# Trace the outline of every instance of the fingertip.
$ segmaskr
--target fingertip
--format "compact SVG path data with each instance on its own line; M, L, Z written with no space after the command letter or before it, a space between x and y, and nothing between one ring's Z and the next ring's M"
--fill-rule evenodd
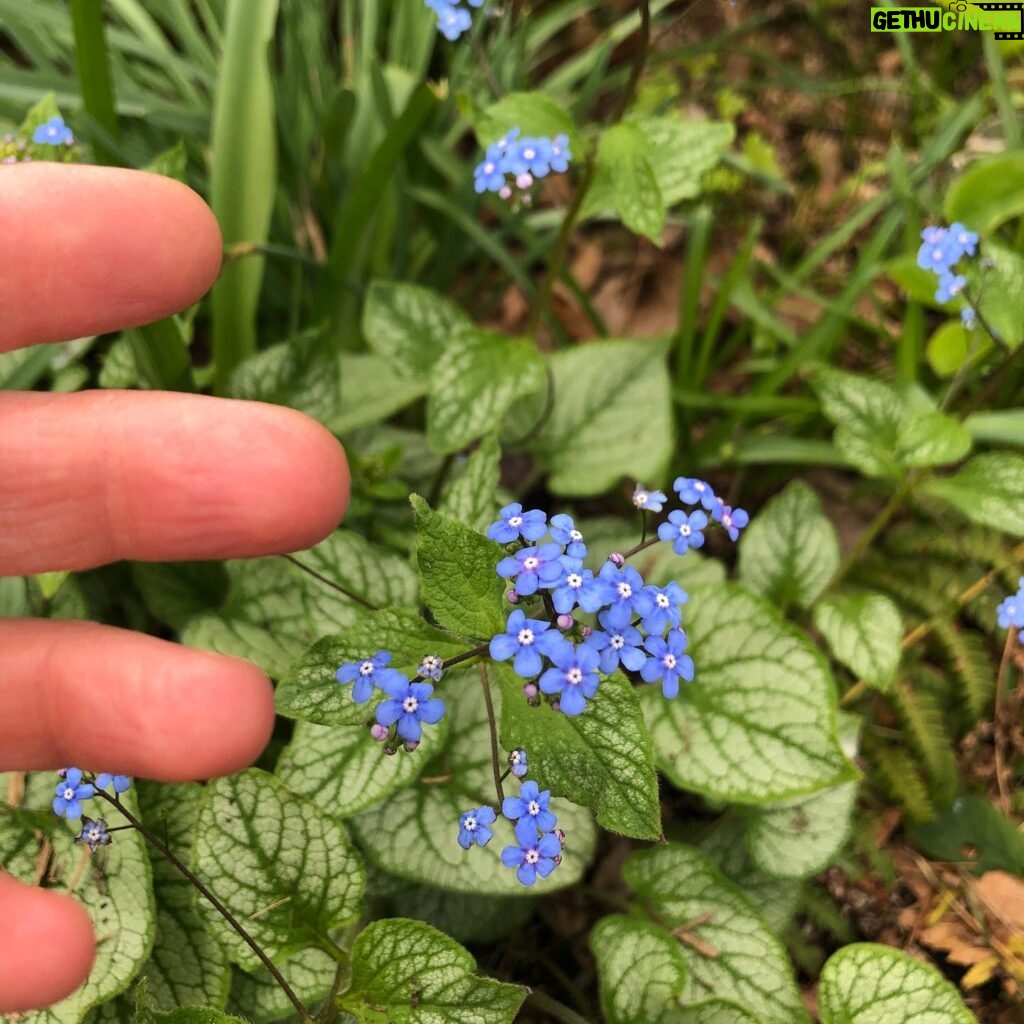
M74 899L61 894L24 885L6 876L0 876L0 914L5 922L0 934L0 1012L17 1012L43 1008L69 996L86 981L95 959L95 940L90 918L83 906Z

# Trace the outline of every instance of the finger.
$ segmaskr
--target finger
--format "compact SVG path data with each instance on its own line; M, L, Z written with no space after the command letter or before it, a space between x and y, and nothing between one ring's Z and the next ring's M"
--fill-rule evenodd
M23 885L0 873L0 919L4 922L0 934L0 1014L37 1009L52 1004L69 995L86 980L94 958L95 944L90 920L85 910L72 899L55 893Z
M72 395L0 394L0 571L10 575L57 569L81 569L121 559L160 560L231 558L298 550L311 546L337 526L347 504L349 481L344 451L331 434L309 418L282 407L199 396L124 392L89 392Z
M274 724L273 694L267 677L247 661L189 649L145 635L89 623L34 620L0 620L0 764L4 769L35 770L74 765L87 769L176 781L207 778L240 770L256 759L265 746Z
M0 176L0 229L6 255L0 275L0 350L42 342L81 337L156 321L191 304L209 289L221 266L222 244L215 218L200 198L184 185L159 175L121 169L41 163L6 166Z

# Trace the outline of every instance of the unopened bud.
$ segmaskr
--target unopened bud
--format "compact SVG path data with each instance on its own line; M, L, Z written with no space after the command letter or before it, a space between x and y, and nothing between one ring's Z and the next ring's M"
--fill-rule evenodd
M518 603L519 599L519 594L515 589L511 589L505 593L506 598L509 602L514 604Z
M407 740L404 744L405 751L410 753L416 750L419 745L419 741L413 741Z
M553 711L560 711L560 701L557 699L551 702L550 706Z
M394 756L397 752L397 747L392 744L393 743L388 743L384 748L384 753L389 756Z
M523 693L527 700L533 700L537 698L539 693L537 685L533 683L528 683L523 686Z
M386 740L389 734L389 731L387 727L379 723L374 723L371 727L370 731L373 739L379 742Z
M554 828L553 833L559 841L564 847L565 844L565 833L563 829L559 828Z
M564 630L568 630L572 628L575 622L574 617L570 614L565 613L558 615L556 622L559 629Z
M588 625L581 626L581 634L584 639L588 638L593 635L594 631L592 627Z
M556 867L560 865L562 861L562 857L560 853L553 858Z
M503 200L508 201L512 196L512 191L511 187L507 185L503 185L498 192L499 197Z
M608 560L613 563L616 567L621 568L625 563L625 559L621 553L614 552L609 555Z
M532 187L534 180L533 176L529 172L525 172L516 177L516 184L519 189L524 191Z

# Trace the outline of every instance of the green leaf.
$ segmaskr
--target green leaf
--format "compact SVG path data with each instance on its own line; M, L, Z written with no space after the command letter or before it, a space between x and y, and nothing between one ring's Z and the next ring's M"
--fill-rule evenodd
M735 1002L748 1009L765 1024L794 1024L808 1020L783 946L774 936L753 905L695 849L673 844L632 854L624 867L624 878L645 909L667 933L681 927L699 942L678 944L688 968L688 981L683 999L692 1004L716 997Z
M476 439L498 428L516 399L536 392L545 384L544 360L530 340L509 338L499 334L470 329L454 337L434 364L431 374L427 404L427 437L432 449L442 453L452 453L460 450Z
M1024 446L1024 408L1011 408L988 411L979 411L968 416L964 423L976 441L982 441L994 444L1006 444Z
M420 575L423 601L439 624L464 636L485 640L504 630L506 619L503 597L508 583L496 574L496 566L505 553L500 546L468 528L432 510L423 498L413 494L411 498L417 525L416 560Z
M424 379L452 338L473 327L472 321L456 306L433 290L412 284L376 281L371 284L366 299L363 317L363 332L370 350L388 359L399 373L414 379Z
M131 563L132 579L140 591L148 611L163 622L178 630L183 630L189 621L198 616L214 612L227 596L230 580L223 563L213 562L142 563Z
M944 378L951 378L967 364L977 365L993 350L993 343L983 331L977 330L968 332L959 320L951 320L941 325L931 336L926 345L926 355L930 366L937 375ZM972 430L972 436L977 440L977 435Z
M676 1024L687 980L687 966L680 942L652 922L622 915L613 915L601 919L592 930L589 943L596 959L600 985L602 1011L607 1024Z
M359 724L328 727L299 722L291 742L281 755L276 770L277 777L293 792L308 799L329 816L341 819L349 817L367 808L389 794L414 782L423 766L443 745L447 732L447 719L442 719L437 725L424 730L423 738L415 756L386 756L380 742L374 740L365 722L373 714L373 703L362 706L362 720Z
M196 1006L181 1006L169 1012L152 1012L145 1014L140 1013L137 1017L138 1024L247 1024L242 1019L213 1008Z
M830 595L814 608L814 625L824 637L835 659L847 667L858 678L884 693L892 683L901 660L902 618L896 604L884 594L871 592L857 592Z
M468 649L464 641L427 624L418 613L410 609L395 608L372 613L337 636L323 638L308 649L282 680L276 691L276 703L279 714L326 726L364 725L373 712L373 704L356 704L351 698L352 686L341 686L335 677L338 669L344 662L364 659L380 650L390 651L393 659L390 666L412 677L425 654L434 653L447 660Z
M496 437L486 437L467 461L462 473L447 488L438 509L440 513L482 533L486 531L487 526L497 518L495 495L499 489L501 449Z
M228 1006L229 1011L258 1024L286 1020L293 1023L295 1017L295 1009L278 984L264 968L251 974L235 969ZM306 1006L314 1005L328 994L339 965L329 954L315 947L307 947L276 966L295 993Z
M1024 194L1017 185L1024 179L1024 154L1017 152L1006 152L982 158L971 163L963 173L958 176L946 193L944 206L947 219L951 222L959 221L972 230L985 235L992 234L1002 223L1024 213Z
M1024 874L1024 835L1018 829L1014 821L1003 814L985 797L968 794L959 796L950 807L926 824L916 826L912 833L912 840L916 847L932 857L953 862L968 863L976 875L999 869L1019 876ZM965 859L965 851L968 847L972 851L970 857Z
M975 1017L965 1006L956 989L931 965L912 958L890 947L865 943L855 943L840 950L829 959L822 971L818 994L822 1024L905 1024L912 1021L916 1024L977 1024Z
M507 94L486 109L477 126L477 132L481 147L485 148L505 135L512 129L518 127L522 136L554 137L559 134L566 134L570 140L570 148L576 161L583 157L583 144L570 116L562 107L546 94L539 92L513 92Z
M22 121L16 134L23 138L31 138L36 129L51 119L61 115L54 92L50 91L46 93L31 106Z
M187 153L183 139L180 139L170 147L156 154L144 169L149 172L172 178L182 183L187 183Z
M1021 310L1024 305L1024 257L1013 251L990 242L984 242L982 254L988 262L986 268L976 267L971 275L971 283L976 294L980 296L978 303L979 310L987 323L997 334L1000 340L1010 348L1015 348L1021 343L1024 333L1022 329Z
M399 791L352 820L352 826L368 859L389 874L442 889L469 894L525 897L571 886L582 877L594 849L595 831L589 812L556 796L550 806L567 835L562 864L548 877L529 889L517 882L514 871L504 867L500 860L500 849L514 841L511 824L499 816L490 845L464 852L456 842L459 815L466 809L496 802L486 713L478 668L455 671L445 676L443 691L459 695L448 703L449 736L445 751L431 763L427 777L416 786ZM495 712L500 716L503 693L494 687Z
M501 682L503 697L501 737L508 750L523 747L528 751L531 778L541 787L591 809L599 823L606 829L636 838L657 839L661 834L661 819L653 747L645 725L637 692L619 672L602 680L595 698L588 702L585 714L570 716L554 712L545 704L532 708L522 697L522 681L508 666L495 665L490 674Z
M587 496L602 493L624 476L645 481L661 479L674 448L673 419L665 345L657 341L601 340L559 351L549 358L555 387L552 413L531 448L550 472L549 487L559 495Z
M952 505L971 521L1016 536L1024 536L1024 456L1008 452L994 452L976 455L957 473L948 477L929 479L923 486L923 491Z
M675 785L719 799L747 803L768 803L818 790L858 776L841 752L836 735L836 702L833 680L821 655L802 632L784 622L770 606L743 589L729 585L696 588L690 595L686 624L697 675L674 702L665 700L656 688L646 688L642 694L645 716L651 729L658 764Z
M921 409L910 412L899 426L897 444L897 457L904 467L927 467L944 465L961 460L968 454L972 446L972 439L969 431L955 419L936 410Z
M838 567L840 559L838 538L834 528L822 511L818 497L808 485L796 480L767 503L750 524L739 548L739 572L741 581L783 609L795 604L805 609L812 606Z
M671 208L683 200L695 198L701 194L703 176L717 164L735 137L735 129L732 123L708 121L690 121L676 115L630 119L632 123L643 131L648 141L647 157L654 171L662 200L667 208Z
M760 1024L760 1021L736 1004L719 999L715 999L687 1009L681 1012L672 1024Z
M71 894L87 911L96 934L102 937L88 981L65 1000L31 1015L32 1024L79 1024L91 1009L127 990L151 951L155 929L155 909L149 860L143 838L133 830L117 833L112 844L95 856L73 841L82 825L54 818L50 809L55 777L52 773L31 773L27 778L23 808L18 815L0 814L0 863L8 873L28 884L38 884L39 860L49 852L48 877L55 881L51 888ZM99 800L86 804L86 813L95 818L104 817L109 826L125 824L119 815ZM38 827L30 827L24 816L34 811L42 812ZM130 811L136 812L135 793L129 792L122 797ZM7 792L7 778L0 774L0 792Z
M667 211L659 189L655 172L647 156L648 142L643 132L634 125L620 124L605 131L599 143L597 169L598 179L595 183L600 195L605 195L627 228L648 238L657 245L661 242Z
M424 378L411 379L397 372L388 360L380 356L363 353L340 353L341 377L340 393L337 412L325 420L325 425L333 432L340 435L381 422L423 396L428 388Z
M442 1020L447 1024L511 1024L528 991L520 986L506 984L476 975L476 962L470 953L452 939L426 924L406 919L390 919L373 922L359 934L352 951L352 986L339 1000L340 1008L365 1024L433 1024Z
M332 928L355 918L361 910L365 873L343 827L308 802L293 795L275 777L253 768L245 773L215 781L207 788L198 822L194 856L196 872L245 925L255 940L271 958L283 957L316 942ZM235 962L249 971L260 967L258 958L216 911L203 900L201 904L208 926Z

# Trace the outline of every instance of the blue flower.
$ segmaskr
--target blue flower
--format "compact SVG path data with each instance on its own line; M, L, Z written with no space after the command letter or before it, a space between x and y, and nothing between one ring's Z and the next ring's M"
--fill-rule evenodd
M515 589L520 596L529 596L535 593L540 585L549 586L560 578L564 570L561 547L556 544L549 543L538 546L521 549L512 556L502 559L497 566L498 575L504 578L515 577Z
M727 504L719 502L711 516L725 528L731 540L735 542L738 538L740 532L749 523L749 517L746 511L742 509L733 509Z
M587 557L587 549L581 532L576 528L572 517L563 513L552 517L550 523L550 530L553 541L565 547L565 554L572 558L583 559Z
M396 672L397 680L388 680L383 687L390 699L381 702L376 708L376 719L379 724L389 727L397 723L397 735L405 741L414 743L420 740L422 733L421 723L436 724L442 717L445 711L444 701L432 697L433 687L426 683L411 683Z
M459 845L465 850L469 850L474 843L482 847L487 845L493 834L488 826L493 824L497 818L495 812L490 806L485 806L466 811L460 817L458 839Z
M569 614L577 605L586 612L595 613L612 599L612 594L608 583L599 577L595 577L592 571L574 566L570 566L565 569L563 576L553 587L552 598L555 610L561 614Z
M460 7L456 7L445 3L428 4L437 13L438 29L449 41L455 41L472 26L472 17L470 12Z
M633 505L642 511L661 512L667 497L662 491L648 491L641 484L637 482L632 498Z
M952 239L955 245L960 249L962 254L973 257L975 254L977 245L979 238L978 234L970 231L961 222L954 222L949 228L949 235Z
M694 505L699 504L703 506L705 510L710 511L714 508L717 499L711 486L705 481L695 478L678 477L674 482L673 486L680 498L685 504Z
M946 270L940 275L938 288L935 294L936 301L943 303L950 302L961 293L966 283L966 279L962 276L953 274Z
M642 620L642 627L647 633L662 635L670 628L680 626L682 605L688 601L688 595L676 582L669 582L663 589L652 585L645 588L645 594L650 598L650 610L645 613Z
M55 787L55 796L52 802L52 808L57 815L71 819L75 819L82 816L81 802L95 796L95 787L91 784L82 782L83 773L78 767L71 767L65 770L63 780Z
M518 881L525 886L531 886L535 883L537 875L545 879L556 867L561 853L561 844L557 837L551 833L538 836L535 828L529 818L521 818L515 829L515 837L517 845L511 845L504 848L501 854L502 863L509 868L515 868Z
M551 141L546 138L523 137L509 154L507 166L510 173L516 176L529 173L535 179L543 178L550 172L551 150Z
M112 775L108 773L100 773L95 780L95 787L99 790L105 790L112 785L115 793L121 793L127 791L131 785L131 779L125 775Z
M639 573L630 566L617 567L609 560L602 567L598 575L611 587L608 602L609 606L606 622L615 628L622 628L630 623L633 613L642 614L647 602L642 593L644 582Z
M532 821L537 831L542 833L551 831L557 823L556 815L549 810L550 791L546 790L541 792L536 782L528 781L522 784L519 797L509 796L504 798L502 805L502 814L511 821L516 821L522 818Z
M974 308L967 306L961 310L960 314L961 322L965 329L972 330L976 325L976 314Z
M418 668L417 673L422 679L429 679L435 682L439 682L443 676L444 663L442 658L438 655L428 654L422 660Z
M552 138L549 153L551 169L557 173L565 173L572 159L568 135L560 134Z
M681 510L673 510L669 515L669 521L659 525L657 533L660 540L672 543L674 552L678 555L685 555L689 549L703 546L705 539L703 531L708 526L708 518L704 511L698 509L689 514Z
M538 541L547 531L547 518L544 512L536 509L524 512L520 503L511 503L499 511L499 520L489 526L486 533L487 537L502 544L508 544L520 538L530 541Z
M94 854L99 847L109 845L111 840L105 820L101 818L94 820L86 816L82 820L82 827L79 835L75 838L73 842L88 846Z
M517 748L510 752L508 758L509 768L513 776L520 779L524 777L528 771L528 763L526 750L522 748Z
M372 658L345 663L336 671L336 679L341 684L354 683L352 695L354 702L361 704L367 702L373 694L375 686L385 690L387 682L405 681L405 677L393 669L385 668L391 662L391 653L379 650Z
M917 258L917 264L921 269L930 270L937 274L950 270L962 256L962 250L946 229L936 228L929 231L928 237L924 240L919 248Z
M539 687L543 693L560 693L560 708L567 715L574 716L584 712L587 700L595 696L599 683L597 672L600 660L598 652L585 644L576 646L562 638L560 643L548 655L556 667L548 669L539 679Z
M678 693L680 678L691 682L694 676L694 665L691 657L686 654L687 640L683 630L673 628L665 639L657 636L649 636L644 643L651 656L640 670L642 679L649 683L662 682L663 695L670 699L675 697Z
M479 194L486 192L497 192L505 185L505 169L503 159L494 159L489 151L486 157L474 168L474 189Z
M73 144L74 140L73 134L60 116L54 116L36 128L32 137L32 141L37 144L43 144L56 146Z
M489 647L491 657L498 661L505 661L514 656L513 669L522 678L532 678L541 672L543 665L541 654L549 654L562 639L558 633L550 630L550 623L546 621L527 619L522 610L516 609L508 616L506 633L498 634L491 639Z
M1020 582L1020 588L1016 594L1006 597L997 607L997 620L1000 628L1007 629L1011 627L1024 630L1024 577Z
M630 625L619 628L606 625L607 613L601 613L598 620L606 627L606 631L595 631L584 640L584 644L592 647L600 653L600 671L606 675L613 673L620 665L632 671L639 671L646 661L646 655L641 648L643 638L637 629Z

